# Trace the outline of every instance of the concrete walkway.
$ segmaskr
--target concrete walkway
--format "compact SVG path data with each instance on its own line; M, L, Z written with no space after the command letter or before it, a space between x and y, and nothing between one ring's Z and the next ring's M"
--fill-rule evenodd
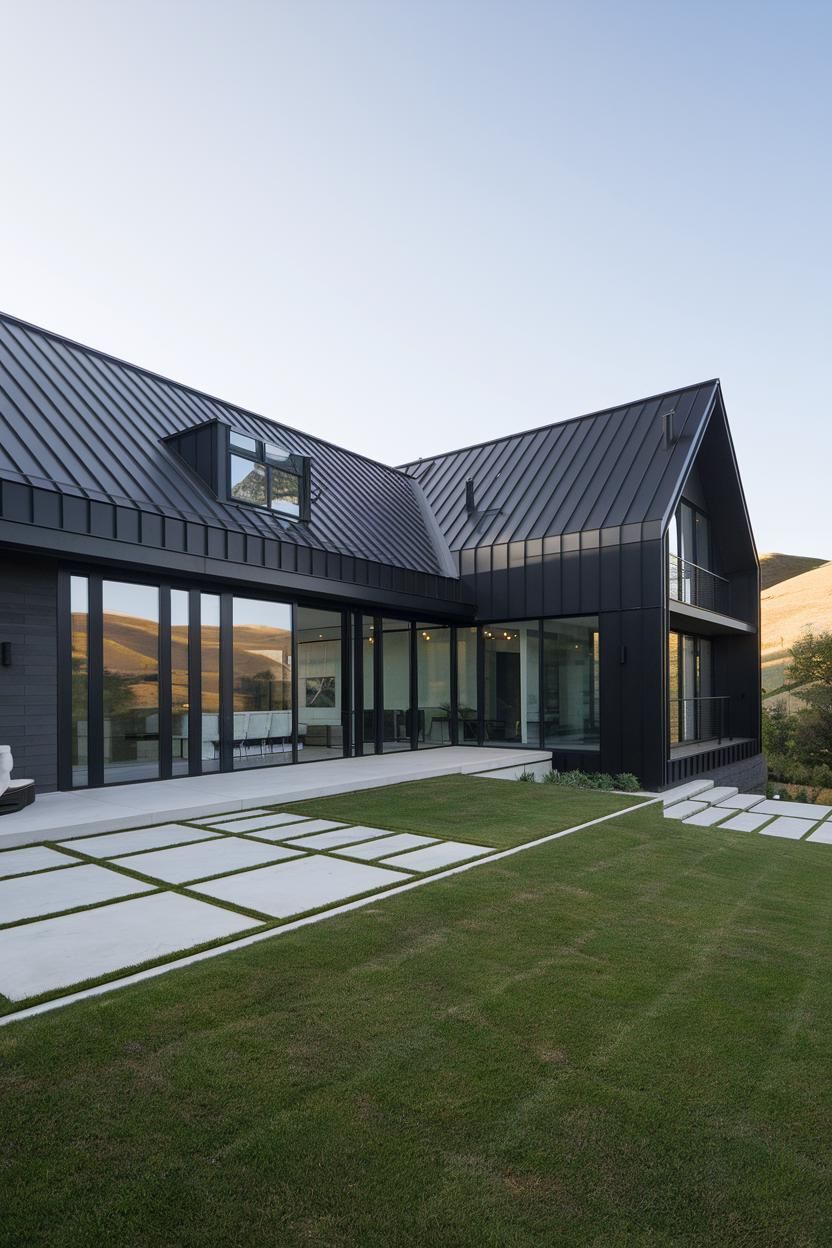
M59 839L85 831L91 834L126 829L171 820L192 819L265 805L280 804L451 774L471 774L547 764L552 757L549 751L463 746L243 770L236 772L41 795L32 806L16 814L0 817L0 849Z

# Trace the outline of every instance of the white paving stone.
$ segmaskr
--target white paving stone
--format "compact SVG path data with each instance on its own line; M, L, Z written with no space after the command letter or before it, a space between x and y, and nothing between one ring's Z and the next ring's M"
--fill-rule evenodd
M290 828L288 832L281 836L280 840L295 840L302 836L308 836L312 834L324 832L328 830L341 829L348 826L342 822L323 819L308 819L302 825L298 824Z
M124 867L170 883L183 883L246 868L262 865L298 855L301 851L280 846L266 845L240 838L223 838L130 856L122 860Z
M0 877L20 875L55 867L65 867L72 864L73 859L68 856L44 846L34 846L5 852L0 855Z
M718 803L722 806L741 811L746 811L758 805L764 801L764 797L759 794L738 793L731 797L727 798Z
M384 836L380 839L334 851L339 855L366 860L378 859L385 856L411 849L422 847L436 842L436 838L432 838L416 834L406 833L402 834Z
M216 833L200 830L181 824L172 823L150 828L139 829L61 842L66 847L96 858L109 858L183 843L187 843L217 837Z
M493 848L450 841L443 841L429 847L382 860L382 865L405 868L409 870L419 872L431 870L475 857L494 852Z
M738 791L736 787L730 786L718 786L710 789L702 793L702 800L709 805L720 805L724 804L726 800L736 795Z
M193 946L256 928L257 921L176 893L160 893L96 909L44 920L0 931L0 992L14 1001L97 977L147 961L151 961ZM79 867L67 874L78 874L84 870L100 870L95 867Z
M807 839L811 841L822 843L832 844L832 819L820 825Z
M664 817L670 819L682 820L701 811L708 809L707 804L696 800L686 800L664 808Z
M713 826L730 817L731 812L717 807L710 807L705 810L691 816L683 821L687 825L706 827Z
M206 822L207 826L220 831L238 833L254 833L290 822L299 821L301 817L287 819L285 815L273 813L268 813L257 817L229 818L218 821L212 819ZM331 824L327 826L338 826Z
M788 817L775 818L767 827L760 829L760 835L776 836L791 839L800 839L815 826L815 821Z
M195 891L240 906L280 918L315 909L382 886L402 883L407 877L401 873L372 866L317 855L302 858L196 886Z
M752 832L759 830L769 820L771 816L759 815L753 810L752 812L741 812L736 814L725 823L721 825L721 830Z
M706 795L706 791L714 787L712 779L701 779L685 783L665 791L662 796L663 804L668 805L673 805L683 801Z
M109 900L149 890L152 886L94 864L82 864L61 870L7 880L0 882L0 923L10 923Z
M354 844L374 838L379 838L389 835L389 831L370 827L359 826L341 827L334 830L310 836L300 836L294 835L289 842L293 847L301 847L311 849L326 850L346 845Z
M782 816L809 819L817 822L824 818L832 812L832 806L770 799L762 801L754 810L758 813L763 813L773 816Z
M268 807L263 807L259 808L255 808L243 810L222 812L210 815L206 821L210 821L210 825L213 826L219 823L231 823L242 819L267 816L271 816L275 813ZM190 822L203 822L195 819Z
M269 829L309 821L309 816L285 812L272 812L264 810L264 811L254 813L263 819ZM227 820L223 820L222 825L224 829L232 832L241 830L238 826L241 819L248 818L251 812L241 812L240 816L236 818L229 816ZM211 826L221 826L213 821Z

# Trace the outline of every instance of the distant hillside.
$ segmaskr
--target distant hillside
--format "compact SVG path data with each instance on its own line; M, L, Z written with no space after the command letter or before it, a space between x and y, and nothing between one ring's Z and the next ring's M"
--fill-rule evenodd
M775 585L804 574L824 564L826 560L803 556L792 555L776 552L760 554L761 576L761 589L765 591Z
M761 598L763 684L765 691L779 690L786 682L786 669L788 665L788 652L795 641L806 631L832 631L832 562L827 562L808 571L776 584L763 592Z

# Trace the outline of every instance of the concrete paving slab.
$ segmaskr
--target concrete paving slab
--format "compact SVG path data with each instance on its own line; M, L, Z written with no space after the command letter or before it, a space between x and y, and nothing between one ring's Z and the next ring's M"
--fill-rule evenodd
M663 813L665 818L672 819L681 820L685 819L694 814L708 809L707 804L703 802L694 800L686 800L669 807L665 807Z
M173 823L151 828L138 829L92 837L78 838L60 842L66 847L96 858L109 858L169 846L214 838L218 839L217 833Z
M210 821L212 825L218 822L231 822L247 818L251 818L267 816L274 816L275 813L269 807L261 807L252 809L235 811L231 809L219 813L219 817L211 814Z
M293 841L299 838L330 830L341 829L347 826L344 822L322 819L308 819L303 822L291 827L278 838L287 841ZM361 839L356 836L356 840Z
M268 823L268 828L284 827L291 824L308 822L310 816L285 812L264 811L254 813L260 817L269 816L263 821ZM240 821L248 818L248 811L246 814L223 820L223 827L232 832L244 830L236 826ZM212 826L218 826L212 819Z
M707 809L691 816L687 818L683 821L685 825L708 827L713 826L730 817L731 812L717 807L708 807Z
M0 853L0 877L23 875L46 869L72 865L74 860L68 856L44 846L34 846Z
M407 878L404 873L317 855L306 857L195 886L196 892L279 918L287 917L324 906L379 887L401 883Z
M152 886L94 864L82 864L36 875L15 878L0 882L0 923L9 923L50 914L80 906L90 905L150 890Z
M370 860L379 859L383 857L410 849L419 848L436 842L436 838L432 838L416 834L405 833L401 834L384 836L380 839L367 842L334 851L341 856Z
M754 810L758 813L774 816L793 817L813 820L815 822L822 820L832 812L831 806L782 800L769 799L761 802Z
M493 848L450 841L443 841L429 847L382 860L382 865L404 868L411 871L419 872L432 870L475 857L494 852Z
M389 835L389 830L360 826L352 826L345 828L344 827L310 836L294 837L288 843L293 847L299 847L318 850L327 850L342 846L354 844L375 838L379 838Z
M736 787L732 786L716 786L702 793L701 798L709 805L722 805L728 799L736 795L738 791Z
M832 820L823 823L807 838L808 840L821 843L832 844Z
M246 868L258 866L299 855L301 851L280 846L265 845L240 838L224 837L191 845L154 851L114 860L133 870L167 882L180 884Z
M770 816L760 815L753 812L739 812L720 826L720 830L747 832L753 832L758 830L769 821Z
M293 829L296 824L302 824L305 830L312 821L308 819L300 818L287 820L275 815L251 818L209 824L213 828L228 833L258 835L275 827L286 827L288 823ZM319 829L344 826L337 822L320 820L315 822ZM279 839L287 839L284 835Z
M0 992L14 1001L110 973L227 936L258 928L257 921L176 893L156 894L0 931ZM100 870L93 866L75 868L69 874Z
M781 837L792 839L800 839L815 826L815 821L788 817L775 818L767 827L760 829L760 835Z
M727 798L717 803L721 806L741 811L746 811L757 806L765 800L763 795L758 794L738 793L731 797Z

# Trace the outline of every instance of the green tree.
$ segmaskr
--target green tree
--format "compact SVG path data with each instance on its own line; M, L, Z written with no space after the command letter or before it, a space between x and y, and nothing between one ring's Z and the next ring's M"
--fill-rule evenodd
M806 703L806 708L794 716L794 737L790 752L802 763L809 765L832 764L832 632L815 634L809 629L792 647L788 677L790 685L799 687L801 699Z

